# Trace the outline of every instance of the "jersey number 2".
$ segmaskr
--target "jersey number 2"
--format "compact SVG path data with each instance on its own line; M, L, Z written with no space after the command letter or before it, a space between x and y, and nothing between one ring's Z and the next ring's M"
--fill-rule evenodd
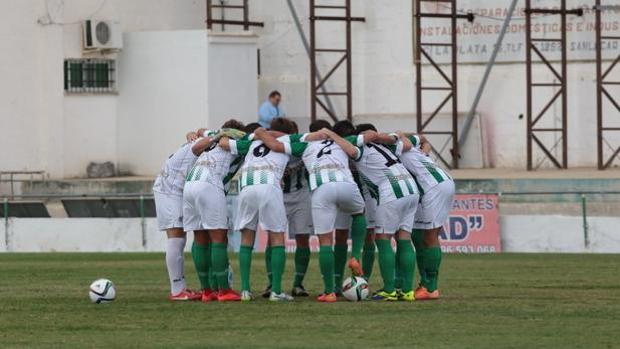
M325 146L321 149L317 155L317 158L321 158L322 156L327 154L331 154L331 151L330 146L334 144L334 141L332 140L325 140L320 144L324 144Z

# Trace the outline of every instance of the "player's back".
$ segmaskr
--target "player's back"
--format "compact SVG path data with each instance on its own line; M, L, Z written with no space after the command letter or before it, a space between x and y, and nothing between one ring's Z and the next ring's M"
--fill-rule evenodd
M165 161L160 173L156 179L153 187L153 191L169 194L183 195L182 194L186 176L190 169L194 164L198 157L192 151L193 142L188 142L182 146Z
M369 143L363 146L362 154L356 165L358 169L364 176L364 183L371 189L375 190L379 195L379 204L386 203L410 195L418 194L418 190L413 177L389 147L383 144Z
M452 180L451 176L434 162L432 158L415 147L410 150L402 153L400 156L401 161L410 172L412 172L422 190L426 192L438 184L448 180Z
M256 140L251 144L240 171L239 190L247 186L261 184L271 184L280 187L280 183L290 156L286 154L273 151L269 148L260 140ZM282 136L277 139L281 142L288 142L288 136Z
M349 156L332 140L317 141L309 142L302 158L307 170L309 174L309 179L310 189L314 190L324 183L331 182L344 182L355 183L352 176L349 166Z
M204 151L198 158L186 177L186 181L190 182L195 181L201 181L208 182L224 190L224 181L231 169L231 164L237 156L224 149L216 143L213 143L211 147Z

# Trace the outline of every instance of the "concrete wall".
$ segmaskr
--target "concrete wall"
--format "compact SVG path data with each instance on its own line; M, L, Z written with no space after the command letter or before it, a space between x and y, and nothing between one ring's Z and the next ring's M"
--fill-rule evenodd
M165 234L157 230L155 218L145 219L144 231L146 244L142 245L143 231L140 219L122 218L109 219L97 218L10 218L8 224L8 249L3 242L7 238L3 223L0 227L0 251L23 252L100 252L163 251L165 247ZM620 217L588 217L590 247L585 249L582 222L581 217L575 217L555 215L501 215L500 222L502 248L503 252L529 252L574 253L588 252L597 253L620 253ZM238 247L238 234L232 234L231 244ZM188 234L187 251L191 245L193 234Z
M415 130L415 83L412 37L412 1L407 0L353 2L352 15L366 17L366 23L352 23L353 77L353 100L355 120L367 120L370 115L380 127L392 128L396 118L401 129ZM498 64L494 69L478 108L482 133L480 137L485 152L484 161L486 166L526 168L526 121L518 116L526 113L525 64ZM269 23L260 35L261 63L260 96L265 96L269 90L278 89L284 93L284 107L290 116L304 118L309 115L309 61L293 23L288 8L279 1L265 1L257 8L258 18ZM595 65L591 62L570 62L568 69L569 91L569 165L573 167L596 166ZM467 112L470 108L485 68L483 64L460 64L459 69L459 112ZM344 48L343 24L321 22L317 26L318 48ZM306 0L294 0L294 4L307 34L309 29L309 9ZM424 113L431 113L444 96L439 93L431 93L425 99ZM535 111L540 110L555 91L540 89L536 91ZM533 71L537 81L552 81L552 74L546 66L536 65ZM539 127L551 127L561 115L558 105L551 109ZM428 85L438 86L442 79L428 66L422 71ZM325 54L318 58L319 68L324 74L337 57L333 54ZM345 106L342 98L332 97L337 112L343 116ZM604 107L610 121L618 114L614 106L607 102ZM482 25L498 25L502 22L478 17L475 22ZM481 152L464 153L464 165L476 165L477 159L468 164L470 158ZM620 134L607 133L610 144L620 144ZM606 13L606 20L618 24L620 13ZM493 6L508 6L510 0L492 1ZM326 83L329 90L338 91L342 86L335 83ZM620 76L620 69L616 69L609 80L617 81ZM492 2L471 0L463 3L483 5ZM548 144L556 143L554 137L543 137ZM593 5L592 1L575 1L572 6L583 3ZM443 144L443 139L432 137L433 142ZM523 24L523 18L515 20L514 24ZM537 149L535 160L543 157ZM559 148L553 152L560 155ZM520 8L525 2L519 1Z
M206 30L188 31L146 32L125 33L124 38L126 47L119 56L119 76L123 77L119 80L118 115L118 125L114 132L118 138L118 155L119 169L123 172L141 175L148 175L160 168L163 161L185 141L184 136L187 131L205 125L207 120L207 49Z
M88 161L121 161L118 154L124 155L126 142L117 138L116 132L126 120L118 119L120 95L64 95L63 85L62 59L83 57L81 46L81 22L88 18L118 21L123 32L197 30L204 28L205 0L21 0L1 2L0 8L0 91L0 148L12 151L0 153L0 170L45 170L54 178L83 176ZM366 17L366 23L353 23L353 80L354 112L356 121L373 120L385 128L416 129L413 114L415 108L412 45L411 0L406 0L353 2L353 15ZM291 117L307 120L309 113L309 62L285 2L281 1L251 1L251 19L265 22L265 28L257 29L261 54L261 74L259 86L254 90L243 81L243 94L232 92L222 93L233 79L215 66L208 67L209 72L217 76L217 100L221 97L243 99L214 111L218 123L231 114L250 120L255 117L255 108L271 89L280 89L284 95L284 108ZM525 64L501 64L496 67L479 106L480 119L474 134L472 149L468 149L462 161L468 166L525 167L525 120L517 117L525 112ZM595 165L595 109L594 66L592 62L571 62L569 66L569 166L576 167ZM459 68L459 111L465 112L469 109L484 69L481 64L461 64ZM254 55L248 52L243 55L223 54L213 60L228 62L248 79L256 76ZM342 48L342 24L321 22L318 47ZM305 29L308 34L308 4L306 0L293 0ZM163 151L140 154L140 159L148 164L161 163ZM143 166L133 158L127 166L141 173L155 174L155 165ZM317 61L323 74L337 57L324 55ZM533 72L541 80L553 77L548 69L538 64ZM430 113L442 96L427 98L423 112ZM561 111L555 106L550 112L548 126L557 121ZM339 114L344 112L343 100L334 96L333 101ZM620 144L620 135L610 135L606 137L611 145ZM538 109L544 104L543 97L552 92L536 93ZM612 117L617 114L612 104L606 103L604 108ZM620 80L620 68L609 76L610 81ZM425 69L430 84L441 81ZM618 24L620 14L611 13L608 18ZM327 87L334 92L343 87L329 82ZM480 18L476 22L482 25L498 22ZM472 0L468 3L482 5L490 2ZM103 55L114 59L116 53ZM192 97L202 93L192 91ZM178 135L170 135L170 139L177 139ZM611 94L619 92L610 87ZM343 75L340 70L334 77Z

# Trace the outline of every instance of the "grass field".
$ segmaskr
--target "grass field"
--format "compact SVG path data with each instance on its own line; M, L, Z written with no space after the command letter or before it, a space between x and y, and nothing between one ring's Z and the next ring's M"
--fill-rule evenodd
M437 302L391 303L376 302L319 304L312 299L299 299L293 304L272 304L262 299L249 304L170 303L165 300L168 286L162 254L0 254L0 347L90 347L261 348L397 348L401 347L440 348L614 348L620 346L620 255L557 255L545 254L451 255L445 257L440 281L443 299ZM112 304L96 305L89 303L87 292L89 283L100 276L115 281L118 299ZM312 258L306 287L315 293L321 289L316 255ZM253 285L256 291L264 287L263 256L255 255ZM186 256L187 277L191 287L197 285L191 260ZM293 262L288 259L286 289L290 289ZM370 288L378 287L377 266Z

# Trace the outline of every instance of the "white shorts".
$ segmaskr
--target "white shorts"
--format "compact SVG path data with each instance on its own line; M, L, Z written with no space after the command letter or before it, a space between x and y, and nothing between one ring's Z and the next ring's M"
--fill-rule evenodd
M420 195L416 194L404 197L385 203L379 204L377 208L375 233L380 234L394 234L400 230L411 232Z
M288 236L292 238L297 235L310 234L313 232L311 202L311 196L309 191L304 189L303 189L283 194L287 220L288 222Z
M314 230L317 235L331 232L335 229L349 229L350 223L351 215L360 214L364 213L365 203L356 184L345 182L328 182L315 189L312 194L312 218L314 226ZM344 224L344 219L348 219L348 224Z
M448 180L440 183L428 191L422 196L421 201L415 216L414 229L420 229L427 230L441 227L445 222L452 207L453 198L455 193L455 187L453 181Z
M193 181L191 182L186 182L184 189L183 202L183 226L185 231L205 230L224 229L228 229L227 203L224 191L211 183L200 181Z
M259 184L244 187L240 193L238 199L238 207L235 225L236 230L248 229L256 231L259 223L264 230L274 232L285 232L287 227L286 211L284 206L282 189L270 184Z
M376 225L376 217L377 203L376 199L364 197L365 203L365 215L367 222L367 229L375 229ZM335 225L335 229L340 230L349 230L352 222L352 217L350 214L339 212L337 216Z
M183 228L183 197L181 196L166 194L154 191L154 196L158 226L159 230L163 231L174 228Z

